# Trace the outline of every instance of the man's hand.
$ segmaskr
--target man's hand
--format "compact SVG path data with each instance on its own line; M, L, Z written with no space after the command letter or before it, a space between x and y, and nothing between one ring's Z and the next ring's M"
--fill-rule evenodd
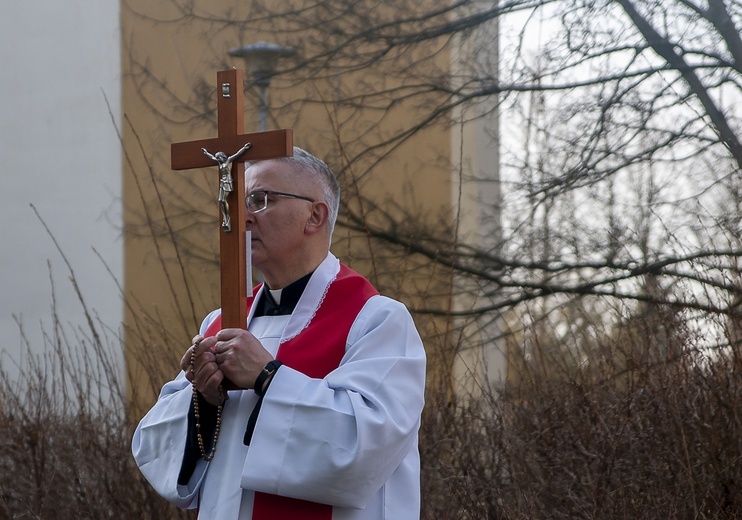
M264 366L269 362L273 360L273 356L266 350L254 335L244 329L222 329L215 337L214 353L216 362L223 375L239 388L252 389L256 379Z
M215 406L220 405L226 396L220 386L225 377L218 365L213 351L213 347L217 339L213 337L208 338L198 335L193 338L193 344L186 352L181 361L181 368L185 372L186 378L194 384L196 388L203 396L206 401Z

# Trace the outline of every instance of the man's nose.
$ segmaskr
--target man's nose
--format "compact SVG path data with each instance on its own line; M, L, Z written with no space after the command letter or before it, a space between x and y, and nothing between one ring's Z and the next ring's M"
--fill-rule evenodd
M255 215L248 210L246 210L245 213L245 222L246 226L250 227L255 221Z

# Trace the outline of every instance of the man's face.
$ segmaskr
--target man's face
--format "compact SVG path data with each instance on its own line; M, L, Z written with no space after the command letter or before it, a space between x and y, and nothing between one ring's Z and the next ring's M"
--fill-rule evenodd
M252 264L270 280L270 273L279 273L294 262L304 239L304 230L311 213L312 204L307 200L269 195L267 208L257 213L246 212L246 229L251 231ZM281 161L260 161L246 169L245 178L246 194L259 190L274 191L294 194L317 200L310 183L294 172L291 165Z

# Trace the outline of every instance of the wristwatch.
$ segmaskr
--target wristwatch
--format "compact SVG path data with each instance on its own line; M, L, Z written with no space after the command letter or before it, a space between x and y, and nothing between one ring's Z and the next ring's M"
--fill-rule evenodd
M254 384L254 391L258 396L262 397L267 389L267 387L264 389L263 387L267 380L271 379L278 369L278 368L284 364L278 360L272 360L265 365L262 369L260 373L257 377Z

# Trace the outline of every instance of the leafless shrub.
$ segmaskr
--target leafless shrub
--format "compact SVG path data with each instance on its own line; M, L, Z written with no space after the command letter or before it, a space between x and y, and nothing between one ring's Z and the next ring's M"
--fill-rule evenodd
M54 322L54 329L61 334L47 335L43 353L27 344L20 376L11 375L7 366L0 370L0 456L0 518L78 519L187 518L186 514L169 505L158 496L140 474L131 455L130 444L135 423L128 412L132 402L127 394L120 362L121 342L119 338L108 339L101 324L90 320L91 330L63 331L61 324ZM154 368L148 375L155 380L165 380Z
M424 518L465 518L469 519L562 518L737 518L742 512L742 464L742 417L738 404L742 398L739 352L730 348L709 352L705 350L705 338L688 332L676 317L674 324L680 331L669 338L676 343L664 345L675 355L631 367L588 360L579 371L562 369L570 363L555 363L553 358L533 357L519 368L530 373L508 383L496 393L459 401L441 400L431 388L421 440L424 470ZM638 359L636 353L658 351L663 338L645 332L653 328L652 319L641 315L632 324L636 333L601 337L603 347L613 352L616 359Z

